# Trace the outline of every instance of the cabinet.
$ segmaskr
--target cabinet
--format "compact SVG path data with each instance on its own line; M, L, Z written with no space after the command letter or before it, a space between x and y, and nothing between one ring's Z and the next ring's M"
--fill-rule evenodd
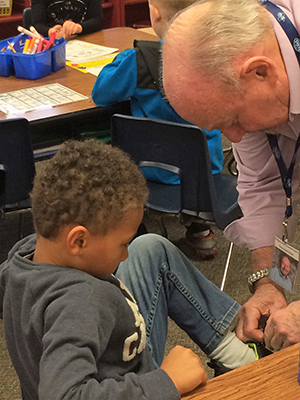
M13 0L12 14L9 16L4 16L0 17L0 40L10 37L14 36L18 33L17 30L17 26L22 25L23 9L29 7L30 7L30 0Z

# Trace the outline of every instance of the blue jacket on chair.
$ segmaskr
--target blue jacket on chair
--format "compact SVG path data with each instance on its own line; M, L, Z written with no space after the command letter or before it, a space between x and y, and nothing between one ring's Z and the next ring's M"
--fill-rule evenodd
M165 120L185 124L190 123L181 118L164 98L160 90L161 88L159 74L160 57L162 42L146 41L134 41L134 49L129 49L122 52L116 57L114 61L103 68L98 77L94 85L92 92L92 98L96 105L103 107L109 106L119 101L131 98L131 110L133 116ZM207 139L213 174L221 173L223 165L223 153L221 137L221 132L216 129L212 131L208 131L204 129ZM155 174L151 173L153 179L162 181L166 183L176 184L180 183L178 177L166 171L157 170ZM150 179L148 173L146 178Z

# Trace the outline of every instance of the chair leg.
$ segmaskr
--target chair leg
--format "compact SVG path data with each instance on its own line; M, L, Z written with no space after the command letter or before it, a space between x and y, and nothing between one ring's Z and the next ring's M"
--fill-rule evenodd
M166 238L168 238L168 234L163 220L162 218L160 218L159 217L158 222L162 235Z
M23 233L24 221L24 215L21 211L19 214L19 220L18 233L18 237L20 241L23 237Z
M225 284L227 276L230 263L232 255L233 247L234 246L233 242L230 242L229 248L226 261L225 268L223 275L222 282L220 288L221 291L225 290L224 289Z

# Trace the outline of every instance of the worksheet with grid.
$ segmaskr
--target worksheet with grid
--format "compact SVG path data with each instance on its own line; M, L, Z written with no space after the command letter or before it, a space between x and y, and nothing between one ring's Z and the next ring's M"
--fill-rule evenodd
M58 83L53 84L50 84L36 87L13 91L0 94L0 110L7 114L17 114L28 111L69 103L86 99L89 98Z

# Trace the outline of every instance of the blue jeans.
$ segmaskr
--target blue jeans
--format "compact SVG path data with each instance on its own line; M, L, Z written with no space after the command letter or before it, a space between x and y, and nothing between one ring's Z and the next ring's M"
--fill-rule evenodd
M151 353L156 366L160 366L164 357L164 352L168 329L168 316L191 337L194 342L207 354L212 353L220 343L227 329L240 307L236 302L203 276L181 251L165 238L154 234L149 234L137 237L129 246L129 256L127 260L121 263L117 271L116 275L127 287L133 295L145 320L146 326L147 344Z

